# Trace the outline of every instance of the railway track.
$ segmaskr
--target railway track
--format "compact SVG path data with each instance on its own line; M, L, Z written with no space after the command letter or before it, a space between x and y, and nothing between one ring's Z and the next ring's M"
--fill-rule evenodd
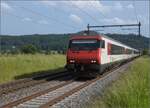
M9 103L2 106L0 108L13 108L11 107L18 108L47 108L57 103L67 97L84 88L88 86L94 82L95 82L108 75L114 71L115 70L121 67L116 67L114 68L109 71L108 71L102 75L97 77L97 78L90 80L82 81L75 79L77 78L69 80L68 80L65 82L60 84L53 87L51 87L45 90L34 94L20 99Z
M62 72L60 72L49 74L40 75L32 78L28 78L17 81L11 82L12 83L1 84L0 87L0 95L11 93L21 89L26 88L32 86L34 86L38 84L45 83L50 80L51 80L63 77L64 76L69 75L70 73L66 71Z

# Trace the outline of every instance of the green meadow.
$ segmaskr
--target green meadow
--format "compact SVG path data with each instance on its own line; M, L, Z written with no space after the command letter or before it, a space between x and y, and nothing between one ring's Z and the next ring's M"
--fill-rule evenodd
M54 55L34 54L36 55L23 55L19 54L21 55L0 55L0 83L2 83L10 81L15 80L17 76L22 76L26 74L27 76L27 73L30 77L30 73L32 77L33 73L36 73L34 74L41 72L39 71L56 70L60 68L64 67L65 63L65 55L56 54Z
M124 74L115 82L111 86L106 89L102 97L99 97L95 99L94 100L88 107L89 108L150 108L150 57L146 56L143 56L135 60L134 62Z

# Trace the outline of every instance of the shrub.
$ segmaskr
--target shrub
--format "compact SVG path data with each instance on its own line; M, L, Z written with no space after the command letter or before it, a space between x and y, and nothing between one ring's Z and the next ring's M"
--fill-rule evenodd
M37 52L37 48L33 45L26 45L21 48L21 52L27 54L35 54Z

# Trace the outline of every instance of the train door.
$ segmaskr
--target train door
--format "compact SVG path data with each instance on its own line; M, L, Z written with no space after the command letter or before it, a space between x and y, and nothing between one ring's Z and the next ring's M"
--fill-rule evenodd
M103 40L102 39L101 52L101 64L106 64L107 62L107 43L106 45L107 42Z

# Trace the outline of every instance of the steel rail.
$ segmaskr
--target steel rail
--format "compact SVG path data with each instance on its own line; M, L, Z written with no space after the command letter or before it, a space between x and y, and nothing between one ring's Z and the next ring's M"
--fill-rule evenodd
M41 107L40 105L40 108L48 108L53 105L59 102L65 98L79 91L84 88L97 81L101 79L102 78L103 78L116 70L121 68L123 66L129 63L125 63L123 64L119 64L116 66L112 68L110 69L112 70L107 70L103 75L99 76L96 78L92 80L88 81L81 85L71 90L56 98L50 101L45 104L44 103ZM130 64L130 61L129 62Z
M82 89L85 87L86 87L99 79L100 78L95 78L97 79L94 79L90 81L88 81L81 85L75 88L70 91L67 92L60 96L56 98L41 106L39 107L42 108L47 108L53 105L67 97Z
M20 104L27 101L35 98L40 96L49 92L51 92L66 85L70 84L74 81L73 80L69 80L63 83L50 88L40 92L34 94L20 99L13 102L11 102L7 104L0 107L1 108L11 108Z
M35 85L43 83L46 83L48 79L49 80L56 79L56 78L63 77L65 75L71 74L69 72L65 71L63 72L59 72L50 74L42 75L37 76L33 78L29 78L21 80L16 82L12 82L5 84L0 85L0 95L5 94L6 94L17 91L18 90L29 87Z

